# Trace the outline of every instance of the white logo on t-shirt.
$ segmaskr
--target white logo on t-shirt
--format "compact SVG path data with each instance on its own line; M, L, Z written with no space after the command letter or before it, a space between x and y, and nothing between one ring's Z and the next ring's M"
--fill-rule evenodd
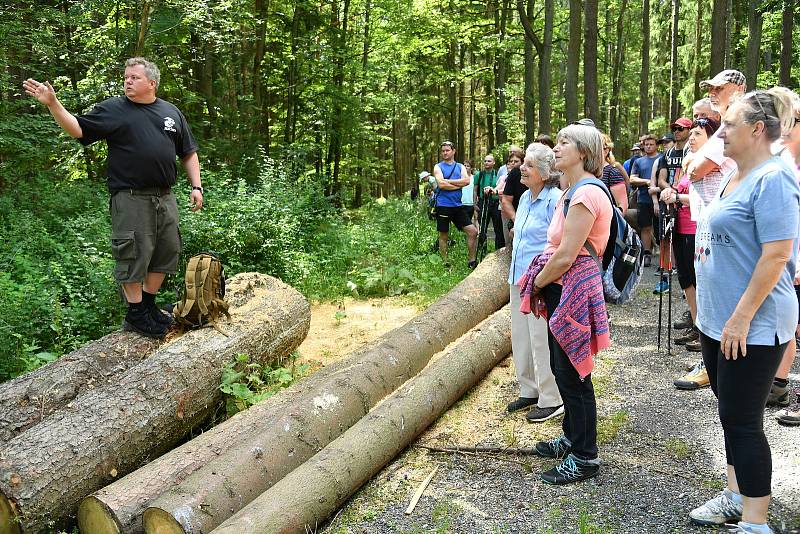
M174 128L175 124L175 120L170 117L165 117L164 122L164 130L167 131L176 132L176 129Z

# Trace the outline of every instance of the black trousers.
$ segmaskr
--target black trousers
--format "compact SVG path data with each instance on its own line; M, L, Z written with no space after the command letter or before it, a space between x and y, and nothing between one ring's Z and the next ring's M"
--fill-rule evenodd
M572 454L584 460L593 460L598 456L597 441L597 413L595 395L590 374L582 380L566 354L548 328L548 340L550 351L550 363L558 389L564 403L565 414L562 423L563 434L570 441ZM550 284L542 290L549 317L551 316L561 300L562 286L558 284Z
M755 498L770 495L772 465L770 448L763 429L763 416L769 392L786 347L787 343L769 346L761 345L746 345L747 355L736 359L726 360L720 349L720 342L701 333L700 337L703 359L708 372L711 387L719 402L719 415L724 433L727 464L734 466L741 495Z
M492 224L495 236L495 250L505 247L505 243L501 213L499 209L499 200L493 200L489 198L488 202L484 203L482 199L478 202L479 213L478 211L478 220L480 221L483 215L480 211L484 205L488 205L488 216Z

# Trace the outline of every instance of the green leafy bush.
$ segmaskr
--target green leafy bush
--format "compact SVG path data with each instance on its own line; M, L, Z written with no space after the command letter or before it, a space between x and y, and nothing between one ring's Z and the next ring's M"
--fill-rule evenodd
M249 356L245 354L238 354L235 361L225 365L219 389L225 394L227 415L229 416L246 409L260 401L270 397L290 385L298 379L309 373L310 364L297 364L298 353L294 352L289 358L288 367L277 364L270 366L252 362Z

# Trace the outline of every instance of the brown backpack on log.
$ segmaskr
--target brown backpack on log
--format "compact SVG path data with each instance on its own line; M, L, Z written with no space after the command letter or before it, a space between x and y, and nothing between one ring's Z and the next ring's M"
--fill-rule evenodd
M230 318L228 303L224 301L225 293L225 277L224 268L218 257L210 253L204 252L191 257L188 262L185 275L184 290L180 302L175 306L174 315L177 322L185 329L197 328L207 325L213 325L219 330L216 322L220 315Z

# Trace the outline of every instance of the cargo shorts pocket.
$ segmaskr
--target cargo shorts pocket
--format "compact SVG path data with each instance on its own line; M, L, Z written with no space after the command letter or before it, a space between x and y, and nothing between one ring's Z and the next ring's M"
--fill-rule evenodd
M135 231L123 231L119 232L113 232L111 238L111 248L112 256L116 262L114 277L118 280L123 280L127 278L128 272L130 267L135 261L137 257L137 251L135 235Z

